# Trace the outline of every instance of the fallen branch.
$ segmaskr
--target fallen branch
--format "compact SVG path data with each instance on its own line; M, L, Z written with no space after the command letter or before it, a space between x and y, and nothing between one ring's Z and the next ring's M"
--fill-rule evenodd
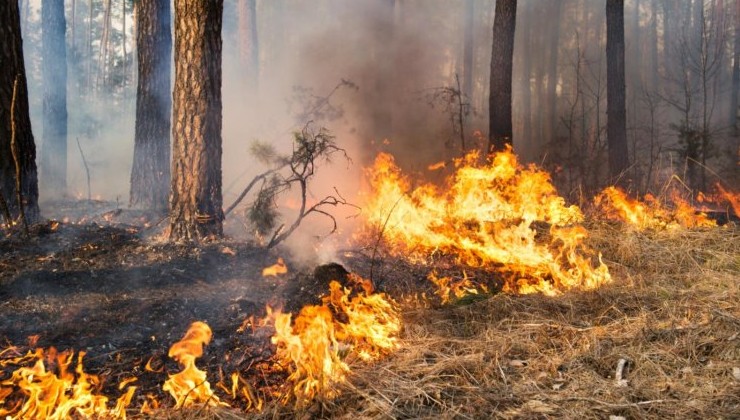
M236 208L251 190L257 182L261 180L265 180L267 177L288 165L286 164L278 168L269 170L258 175L254 178L252 180L237 198L224 212L224 217L228 216L228 214Z

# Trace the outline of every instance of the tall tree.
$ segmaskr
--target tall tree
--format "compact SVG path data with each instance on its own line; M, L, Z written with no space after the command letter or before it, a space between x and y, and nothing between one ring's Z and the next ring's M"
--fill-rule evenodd
M66 194L67 156L67 83L66 40L65 36L66 28L64 4L64 0L42 0L42 48L43 106L43 141L41 165L41 180L45 191L52 196L60 196Z
M137 6L136 23L137 29L138 84L137 89L134 156L131 177L130 204L146 208L163 210L167 208L170 183L170 138L172 101L170 92L171 78L172 43L171 32L171 10L169 1L151 0L139 0Z
M512 143L512 74L514 41L516 17L517 0L496 0L493 30L492 55L490 77L489 112L489 150L499 150Z
M624 0L606 0L606 15L607 37L606 49L607 63L607 134L610 177L615 180L626 171L629 165L626 131L625 78L625 68L624 57L625 53L624 32Z
M221 36L223 7L223 0L175 0L175 80L173 96L173 137L172 188L170 200L170 240L196 241L211 236L219 236L223 234L222 183L222 99L221 95L222 75L222 40Z
M562 1L558 0L551 5L552 11L550 26L550 32L549 57L547 75L547 91L549 120L547 129L549 137L545 141L554 141L557 134L557 98L558 66L560 30L560 23L562 12Z
M256 0L239 0L238 6L239 24L239 45L241 69L245 72L244 78L246 82L248 90L248 95L254 93L257 87L259 72L259 50L256 11Z
M734 136L738 136L738 105L739 107L738 95L740 95L740 0L736 0L735 3L734 39L733 63L732 74L732 86L730 112L730 121Z
M39 218L38 195L38 188L35 145L30 122L27 85L22 47L19 6L17 1L0 1L0 194L3 202L9 209L11 218L16 218L19 214L17 182L19 185L26 217L30 222Z
M463 65L463 93L471 102L473 86L473 73L474 27L474 18L475 4L474 0L465 0L465 6L463 26L464 26Z

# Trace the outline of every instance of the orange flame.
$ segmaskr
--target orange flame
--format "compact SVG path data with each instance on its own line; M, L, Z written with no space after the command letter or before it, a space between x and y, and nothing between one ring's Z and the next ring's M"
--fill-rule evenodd
M206 378L206 372L197 368L194 361L203 355L203 346L210 342L212 335L211 329L205 323L197 321L191 324L184 337L178 342L172 345L169 351L168 356L174 359L183 367L182 371L169 377L164 383L163 390L169 392L176 401L176 408L192 406L198 404L206 404L212 406L225 405L211 390L210 385Z
M100 380L98 376L85 373L83 367L84 352L79 352L74 373L69 370L75 355L71 352L58 353L52 347L46 354L41 348L11 362L21 362L34 359L33 367L19 367L3 385L12 387L0 389L0 402L4 405L7 397L17 388L26 398L21 407L0 408L0 415L10 419L65 419L75 417L101 417L126 418L126 408L130 403L136 388L130 385L125 394L118 399L114 409L108 409L108 397L95 394L94 390L100 388ZM45 359L56 366L57 373L47 369ZM120 390L128 384L123 383Z
M426 262L429 256L439 252L455 256L459 262L469 266L495 269L505 276L505 290L516 292L538 291L552 295L569 288L592 289L611 280L608 269L583 243L587 232L577 224L584 218L578 206L567 206L563 198L558 195L547 173L532 165L525 168L518 163L516 155L509 149L491 155L487 165L480 164L478 154L474 152L455 162L456 172L448 178L443 191L428 183L411 190L410 182L395 165L393 156L380 153L371 169L367 172L372 191L364 206L370 227L365 234L369 239L381 233L395 255L405 255L418 262ZM549 232L540 234L535 226L549 224Z
M733 210L734 214L738 217L740 217L740 193L734 193L727 190L722 187L721 184L717 183L716 186L717 189L724 199L729 203Z
M271 266L264 268L262 272L263 277L273 276L277 276L280 274L287 274L288 270L283 259L278 257L277 263Z
M336 281L330 282L330 294L323 299L323 304L303 307L291 326L291 314L278 313L274 314L276 332L271 341L277 345L277 359L290 367L289 381L293 382L292 395L296 397L296 404L301 405L317 395L334 396L336 392L333 386L344 381L349 371L349 366L343 356L351 350L364 361L375 359L397 348L397 335L400 330L400 320L397 308L382 294L373 294L368 282L355 277L365 288L364 292L350 298L351 290L344 288ZM341 315L336 317L334 310Z
M710 219L703 213L697 211L675 191L671 192L671 200L675 208L669 208L661 204L659 200L648 193L644 198L644 203L628 197L622 190L610 185L595 197L594 202L596 206L603 210L605 216L609 219L624 222L640 230L682 227L688 228L701 227L711 227L716 226L716 222Z

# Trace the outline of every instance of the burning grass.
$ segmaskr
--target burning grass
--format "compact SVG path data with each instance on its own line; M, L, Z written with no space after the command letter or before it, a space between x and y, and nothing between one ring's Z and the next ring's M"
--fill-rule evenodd
M620 226L591 226L591 245L604 251L604 257L618 280L595 291L571 291L558 296L500 294L468 305L454 304L442 307L412 310L405 313L403 339L395 356L370 368L358 368L338 399L322 403L318 412L328 417L357 416L361 417L524 418L547 416L562 418L603 418L614 415L630 418L730 418L740 411L740 376L740 308L738 298L740 263L737 247L740 235L735 228L628 235ZM621 359L627 362L620 381L614 376Z

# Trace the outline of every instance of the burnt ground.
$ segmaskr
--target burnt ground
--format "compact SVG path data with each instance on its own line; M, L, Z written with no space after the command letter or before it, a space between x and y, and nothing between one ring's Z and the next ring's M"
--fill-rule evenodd
M49 221L31 227L31 237L27 238L19 231L0 231L0 348L16 345L22 350L35 347L85 351L85 371L105 377L104 394L111 396L119 395L116 385L124 378L139 376L136 407L143 402L146 394L155 394L161 402L170 402L160 389L167 373L179 371L177 364L166 357L168 348L181 338L191 323L198 320L206 322L213 331L213 340L199 366L207 370L212 384L218 383L220 370L227 377L236 370L253 382L256 389L284 382L280 373L259 371L260 363L272 357L269 328L249 328L240 333L236 331L249 317L262 318L267 304L295 312L305 303L319 303L318 296L326 292L329 280L342 275L343 267L330 265L313 271L313 266L296 271L288 259L289 273L275 277L262 277L262 269L275 263L282 250L268 251L246 243L227 239L193 246L170 244L159 239L164 224L158 216L132 210L116 209L114 203L94 202L67 202L54 204ZM152 367L160 372L145 371L150 358ZM0 381L10 376L9 372L0 372Z

